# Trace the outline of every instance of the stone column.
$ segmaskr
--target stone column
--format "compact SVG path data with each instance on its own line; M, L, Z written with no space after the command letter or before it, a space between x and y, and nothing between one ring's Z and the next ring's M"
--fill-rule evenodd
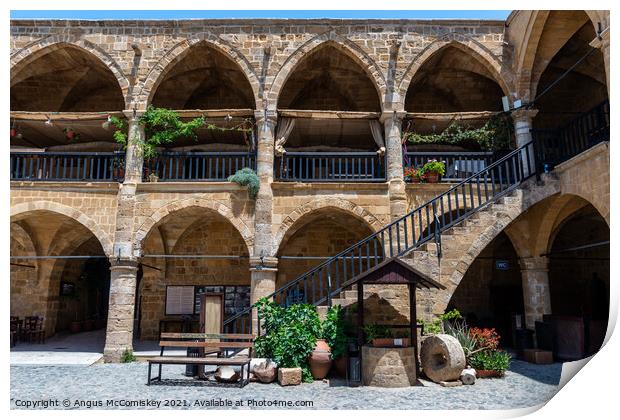
M602 31L600 35L589 43L592 47L600 49L603 55L606 75L606 82L608 93L608 97L610 92L610 32L609 27Z
M110 266L111 273L108 317L106 333L106 340L104 350L104 360L107 362L119 362L124 351L127 350L133 351L133 329L138 265L137 261L125 260L118 260L112 257Z
M272 250L272 230L273 194L271 186L273 179L274 153L274 144L275 128L277 119L274 111L256 111L255 116L257 123L258 136L257 149L257 174L260 179L260 188L256 199L255 212L255 229L254 256L258 257L263 256L271 256Z
M520 109L512 112L512 119L513 117L517 148L521 147L532 141L531 130L533 126L533 119L539 111L535 109ZM529 161L529 167L531 171L535 171L535 161L534 150L533 148L529 150L530 163ZM523 166L525 172L528 168L527 155L525 153L522 155L523 159Z
M275 111L256 111L255 116L257 123L258 138L257 147L257 174L260 179L260 186L255 205L255 234L253 255L250 260L251 272L251 300L252 304L262 297L269 295L275 291L277 267L277 259L272 256L274 252L273 247L272 221L273 205L273 194L271 186L273 179L275 132L277 117ZM257 328L257 315L255 310L252 310L252 328L255 332Z
M251 283L251 303L253 304L258 300L273 293L276 287L277 269L278 259L274 257L267 257L259 258L254 257L250 259ZM252 329L253 333L257 333L258 322L257 311L252 309Z
M402 216L407 212L407 202L403 172L403 161L401 137L402 135L402 122L406 112L390 111L386 111L381 115L381 120L384 124L385 130L386 156L386 175L389 187L390 212L392 221Z
M142 181L143 163L143 151L141 146L145 139L145 135L144 126L138 121L142 113L134 113L134 111L124 111L128 121L128 134L126 154L125 177L124 183L138 183Z
M109 362L119 362L124 349L132 350L133 328L135 302L138 248L133 242L135 230L134 221L136 201L136 190L142 179L143 153L141 145L144 140L144 128L139 122L140 114L129 111L125 111L128 121L128 135L126 155L125 178L119 189L113 252L111 259L111 276L108 319L104 352L104 361Z
M522 278L522 284L525 314L525 324L528 329L535 329L535 321L542 321L543 315L551 313L551 307L550 290L548 272L548 257L529 257L520 259L520 263Z

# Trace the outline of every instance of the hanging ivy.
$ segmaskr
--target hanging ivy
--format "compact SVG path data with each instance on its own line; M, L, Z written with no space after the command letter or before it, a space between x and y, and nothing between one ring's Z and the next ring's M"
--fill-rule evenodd
M164 108L157 108L150 105L144 114L140 117L139 122L144 126L145 134L145 141L141 144L145 158L150 158L156 156L156 148L164 144L169 144L181 138L197 139L197 131L202 128L221 131L239 131L245 134L253 131L252 122L246 119L239 125L232 127L221 127L211 123L207 123L204 116L198 117L186 122L182 120L177 112ZM127 131L128 126L126 121L116 116L111 116L110 121L115 126L116 130L113 135L115 140L126 148L128 136Z
M482 127L474 129L462 124L457 121L452 121L448 127L442 132L438 134L421 134L413 132L407 132L403 134L404 139L410 143L418 145L423 144L450 145L460 146L468 148L477 147L483 150L499 150L509 148L511 142L513 131L513 126L509 117L499 115L493 117L486 122Z

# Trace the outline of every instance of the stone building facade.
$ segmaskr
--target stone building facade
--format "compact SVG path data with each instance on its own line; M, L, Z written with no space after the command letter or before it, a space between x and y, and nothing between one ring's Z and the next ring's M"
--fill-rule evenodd
M252 301L267 294L319 263L450 188L453 184L405 184L401 138L410 121L427 130L444 127L450 118L501 112L503 95L511 104L536 100L530 109L512 112L517 147L532 140L530 129L559 127L568 122L566 113L553 112L558 109L577 115L608 99L609 65L609 12L599 11L516 11L506 21L330 20L247 20L119 21L15 20L11 22L11 106L13 127L24 132L11 145L51 150L97 152L114 150L111 131L99 128L110 114L126 117L129 136L122 182L11 180L11 257L11 292L11 313L17 316L44 315L48 335L60 327L57 317L73 308L58 293L61 282L75 278L80 269L61 256L102 256L110 265L105 356L111 362L131 347L135 329L146 339L156 338L165 315L166 286L250 286ZM470 267L499 234L507 235L519 262L511 283L520 278L527 326L551 311L547 254L559 226L587 204L593 207L605 223L609 223L609 143L603 143L557 167L540 182L529 181L515 195L482 211L476 220L457 226L443 238L443 257L439 261L431 243L405 257L410 263L437 278L447 290L418 297L418 316L429 318L449 307L453 295L465 305L489 305L475 302L489 288ZM222 122L225 115L242 116L254 122L256 167L261 186L256 199L251 199L246 188L224 180L204 182L189 179L170 182L145 182L140 144L146 134L138 119L150 104L183 111L185 115L203 109L208 121ZM283 181L277 177L279 161L274 148L284 116L297 111L296 125L286 151L351 152L377 152L366 118L379 122L384 143L385 174L382 182ZM366 292L380 308L391 307L404 317L409 317L408 298L397 289L383 288ZM536 96L591 46L595 48L584 66L539 100ZM200 137L206 151L242 151L243 143L232 141ZM84 146L65 141L67 126L81 132ZM168 258L174 254L224 256L210 259ZM459 291L459 285L468 275L474 283Z

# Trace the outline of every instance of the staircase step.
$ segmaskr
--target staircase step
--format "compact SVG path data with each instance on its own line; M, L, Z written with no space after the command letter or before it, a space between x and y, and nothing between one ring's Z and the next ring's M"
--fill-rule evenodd
M347 290L340 294L341 299L342 298L347 299L357 299L357 290Z
M328 307L326 306L317 306L316 308L320 319L323 321L327 318L326 317L328 311Z

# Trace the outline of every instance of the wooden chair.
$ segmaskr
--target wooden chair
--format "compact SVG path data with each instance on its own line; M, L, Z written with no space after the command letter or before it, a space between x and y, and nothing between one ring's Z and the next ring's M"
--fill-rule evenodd
M39 316L30 316L25 318L24 327L24 335L26 340L30 343L34 340L38 343L45 343L45 331L43 325L44 318Z
M21 323L18 317L11 316L10 327L10 347L14 347L19 339L20 339L21 331Z

